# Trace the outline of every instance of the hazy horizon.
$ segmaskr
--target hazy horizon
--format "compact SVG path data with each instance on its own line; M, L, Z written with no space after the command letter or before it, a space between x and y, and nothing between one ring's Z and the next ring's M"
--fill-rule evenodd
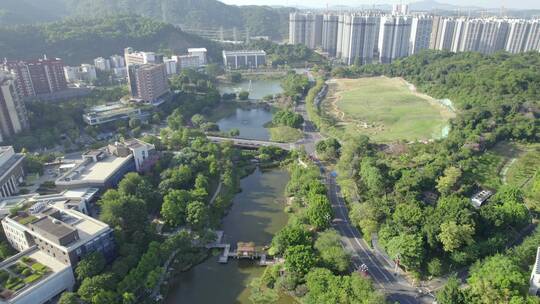
M334 6L339 5L353 6L368 5L378 5L398 3L408 3L419 2L417 1L383 0L302 0L219 0L227 4L242 5L277 5L295 7L315 7L322 8L327 6L327 4ZM437 2L447 4L463 6L475 6L489 8L499 8L503 6L507 8L526 9L540 9L540 1L536 0L516 0L512 1L504 0L436 0Z

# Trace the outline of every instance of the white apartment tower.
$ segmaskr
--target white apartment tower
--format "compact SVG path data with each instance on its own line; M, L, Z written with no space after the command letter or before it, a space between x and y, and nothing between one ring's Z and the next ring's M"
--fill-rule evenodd
M411 55L415 54L424 49L429 48L431 35L433 26L433 18L429 16L419 16L412 19L411 28L410 42L409 47L409 54Z
M479 45L479 41L482 33L483 25L483 21L476 19L470 20L463 18L455 20L453 39L451 46L451 51L455 52L474 51L478 51Z
M362 64L367 64L372 63L375 46L376 36L378 30L379 16L361 15L352 15L344 15L342 26L341 44L338 43L338 49L340 49L341 59L345 64L352 65L357 59Z
M523 51L526 41L528 37L530 25L527 21L520 19L513 19L509 21L508 37L506 38L505 49L508 52L515 54Z
M334 58L336 56L338 35L338 28L339 16L331 14L325 14L323 17L322 41L322 50L327 53Z
M536 19L538 20L535 20L529 21L529 30L528 37L525 43L523 51L527 52L528 51L540 51L540 20Z
M504 43L508 33L508 23L503 20L483 20L483 27L481 35L479 39L478 47L477 51L484 54L491 54L499 50L504 49Z
M395 60L407 56L409 52L409 42L411 31L411 18L404 16L385 16L381 18L379 36L378 42L379 58L380 63L390 63Z
M304 44L306 41L306 35L305 37L306 29L306 15L299 13L291 13L289 16L289 44L295 45L298 44Z
M436 46L435 45L435 49L442 50L450 50L452 47L456 21L452 19L444 19L442 22L440 30L440 34L438 38L438 42Z

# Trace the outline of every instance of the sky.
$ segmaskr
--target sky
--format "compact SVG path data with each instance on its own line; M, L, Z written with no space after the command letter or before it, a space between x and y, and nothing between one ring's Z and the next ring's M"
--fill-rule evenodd
M345 5L349 6L368 5L378 4L407 3L412 1L386 0L220 0L220 1L228 4L243 5L278 5L296 7L296 6L309 7L326 7L327 4L332 5ZM464 6L474 6L492 8L498 8L502 6L509 8L530 9L540 9L540 0L437 0L437 2Z

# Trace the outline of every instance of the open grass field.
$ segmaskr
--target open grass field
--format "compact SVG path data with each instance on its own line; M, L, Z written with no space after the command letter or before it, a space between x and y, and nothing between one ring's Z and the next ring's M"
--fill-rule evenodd
M456 114L430 97L416 92L413 87L400 78L371 77L356 79L335 79L330 86L330 93L324 104L324 108L336 121L336 127L342 135L360 132L370 136L374 141L387 142L398 140L428 140L442 137L447 125L447 121Z
M303 133L301 130L286 126L277 126L273 127L270 127L269 130L270 134L270 138L272 141L283 142L295 142L303 138Z

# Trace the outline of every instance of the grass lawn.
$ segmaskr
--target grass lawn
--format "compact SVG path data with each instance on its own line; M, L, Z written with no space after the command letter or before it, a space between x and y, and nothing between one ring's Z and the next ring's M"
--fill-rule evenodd
M270 137L272 141L283 142L295 142L302 138L303 138L303 133L301 130L286 126L279 126L275 127L272 127L268 128L268 129L270 133Z
M500 172L505 163L507 158L499 154L495 151L488 151L483 154L475 159L475 165L473 170L473 174L476 181L481 185L488 188L493 189L497 189L502 186L502 182Z
M338 121L337 128L346 135L360 132L366 134L376 141L387 142L400 139L411 140L425 140L442 137L448 119L452 118L455 114L432 98L412 91L404 80L397 78L372 77L356 79L337 79L331 86L331 92L324 105L325 109Z
M522 152L519 158L512 162L507 171L506 180L508 184L514 185L522 188L526 198L526 203L530 209L540 212L540 144L535 144L531 145L521 145L519 146Z

